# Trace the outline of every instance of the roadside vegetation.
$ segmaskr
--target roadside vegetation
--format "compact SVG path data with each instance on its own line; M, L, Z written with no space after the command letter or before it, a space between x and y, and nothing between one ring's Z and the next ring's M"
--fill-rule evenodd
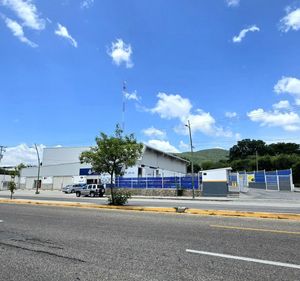
M9 190L11 194L10 195L10 199L14 198L13 197L13 195L16 189L16 183L14 181L10 181L8 184L8 190Z
M142 144L137 142L133 134L128 135L124 135L122 130L117 124L114 135L109 136L102 132L101 132L99 137L96 137L96 146L87 151L83 152L80 157L81 163L90 163L94 171L98 173L106 173L110 175L110 194L109 203L113 205L121 205L125 204L130 196L129 194L124 194L120 191L114 189L114 178L118 176L122 176L127 168L135 165L136 161L140 158L142 152L143 146Z
M203 169L210 169L226 167L232 167L234 171L252 171L256 170L258 165L258 170L264 170L269 171L293 168L293 180L295 184L300 185L300 145L295 143L277 143L267 144L261 140L244 139L240 141L235 145L229 149L227 159L223 158L217 161L202 161L199 159L194 159L194 171L197 172ZM184 155L178 155L190 160L189 153L185 153ZM193 156L197 155L197 151Z

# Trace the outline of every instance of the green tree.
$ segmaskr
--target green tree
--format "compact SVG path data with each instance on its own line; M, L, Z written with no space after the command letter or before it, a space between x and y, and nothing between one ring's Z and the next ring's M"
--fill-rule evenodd
M293 181L296 186L300 186L300 161L296 163L292 166L293 176Z
M16 189L16 183L14 181L10 181L8 184L8 188L11 194L10 199L12 199L12 197Z
M268 155L260 157L258 159L258 164L259 170L263 170L270 171L273 169L273 164L272 157L271 157Z
M143 147L142 144L137 142L133 134L128 135L124 135L122 130L117 124L114 135L109 136L102 132L100 133L100 137L96 137L96 146L91 148L89 151L85 151L80 155L80 159L81 163L90 163L94 171L98 173L108 173L110 176L111 182L110 186L111 190L111 204L115 204L114 192L113 185L113 181L114 177L123 175L125 169L129 167L134 166L136 162L141 155Z
M300 145L295 143L275 143L268 145L268 152L270 155L289 154L300 154Z
M267 152L267 147L264 141L260 140L243 139L245 140L238 141L237 145L235 145L231 148L230 149L229 153L229 157L231 161L233 160L244 159L248 157L248 156L252 156L256 154L256 152L260 155L265 155Z

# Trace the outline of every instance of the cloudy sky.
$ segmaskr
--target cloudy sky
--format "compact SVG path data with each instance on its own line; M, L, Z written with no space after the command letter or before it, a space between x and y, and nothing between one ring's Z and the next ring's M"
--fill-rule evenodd
M8 146L1 165L8 165L23 162L35 162L33 144L37 143L39 147L60 145L65 146L93 145L95 136L101 131L111 134L116 123L122 123L122 99L126 100L125 121L125 132L134 132L138 140L167 151L187 151L189 141L186 123L190 121L196 150L215 147L229 148L241 138L253 138L268 141L300 141L300 1L274 0L205 0L201 1L159 0L148 1L132 0L54 0L50 1L34 0L0 0L0 79L1 117L0 145ZM126 81L126 91L122 93L123 81Z

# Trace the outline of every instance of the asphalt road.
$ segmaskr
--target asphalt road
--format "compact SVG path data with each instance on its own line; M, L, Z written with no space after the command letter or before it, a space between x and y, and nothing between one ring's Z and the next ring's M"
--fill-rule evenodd
M110 210L85 210L73 208L62 208L22 205L0 204L0 280L10 281L25 280L98 280L145 280L149 281L188 280L228 280L232 281L251 280L277 280L300 281L300 223L291 221L211 217L174 214L157 214ZM195 253L187 252L187 249L199 251ZM232 256L219 256L223 254Z
M267 212L290 213L300 213L300 194L294 193L298 196L297 200L273 198L271 199L253 198L247 199L243 198L239 199L233 199L230 201L214 201L206 200L208 201L186 200L153 199L141 198L133 198L129 200L129 205L136 206L159 207L175 207L182 206L190 208L216 210L231 210L246 211ZM107 204L107 198L98 198L82 197L78 198L73 194L64 194L60 192L42 191L44 192L36 196L32 191L32 194L18 192L17 191L13 198L22 199L45 200L65 201L82 202L91 202L97 204ZM3 190L0 194L0 198L9 198L9 192Z

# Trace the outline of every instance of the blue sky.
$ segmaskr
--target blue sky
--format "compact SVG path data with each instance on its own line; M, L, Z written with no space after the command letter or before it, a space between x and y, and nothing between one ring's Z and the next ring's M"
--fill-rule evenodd
M94 137L101 131L111 134L116 123L122 123L122 85L125 80L127 87L126 94L125 133L134 133L139 140L167 151L188 151L189 138L184 124L190 119L196 150L215 147L229 148L238 140L244 138L262 139L266 141L299 141L300 131L300 1L272 0L205 0L201 1L157 0L150 1L132 0L128 1L102 0L54 0L50 1L0 0L0 88L1 106L0 117L2 121L0 144L8 146L2 165L26 160L33 153L32 146L35 142L42 146L77 146L94 144Z

